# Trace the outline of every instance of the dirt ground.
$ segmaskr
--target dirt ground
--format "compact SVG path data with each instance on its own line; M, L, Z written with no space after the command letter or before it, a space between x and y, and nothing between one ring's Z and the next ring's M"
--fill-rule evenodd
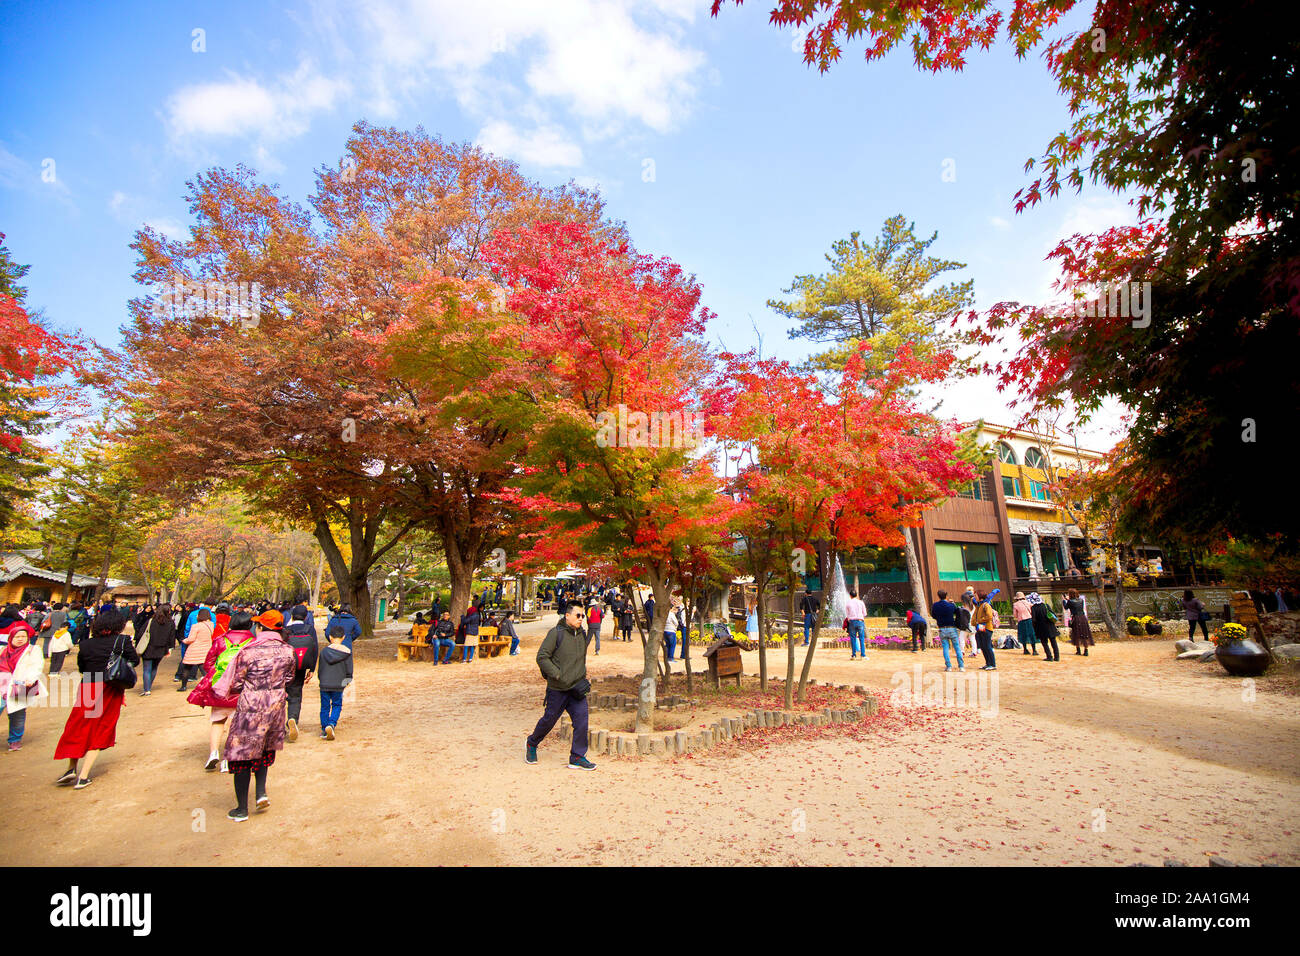
M598 758L595 773L566 770L567 746L550 737L536 766L524 764L524 740L540 713L542 686L533 657L546 624L524 624L521 655L446 667L395 661L396 634L358 643L355 692L345 704L336 742L316 739L318 694L308 685L300 741L287 745L269 774L270 809L239 825L224 819L234 800L229 776L204 772L207 721L173 689L174 657L165 661L150 699L128 691L115 747L98 758L93 786L81 792L52 785L62 766L51 759L68 708L32 708L22 751L0 755L0 801L26 811L7 815L0 864L90 865L831 864L1157 864L1170 857L1195 866L1218 854L1240 863L1300 864L1300 701L1292 678L1259 681L1253 689L1211 665L1175 661L1171 640L1098 645L1085 660L1064 644L1061 663L999 651L995 711L911 706L889 698L890 689L944 670L939 652L872 651L866 661L850 662L846 651L817 650L812 674L818 680L868 685L885 701L880 714L856 728L759 730L709 751L672 758ZM588 663L591 677L639 671L641 644L606 641ZM769 651L772 670L784 674L785 652ZM747 652L746 672L757 671L757 652Z

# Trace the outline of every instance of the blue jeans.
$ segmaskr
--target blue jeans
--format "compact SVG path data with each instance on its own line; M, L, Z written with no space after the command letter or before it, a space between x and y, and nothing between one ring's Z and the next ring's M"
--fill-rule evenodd
M27 710L25 708L8 714L9 729L8 734L8 743L12 745L20 742L24 733Z
M434 664L443 663L449 663L455 644L452 639L447 638L445 639L439 639L434 641L435 649L435 657ZM440 662L438 658L438 652L436 648L443 648L445 651Z
M673 660L674 658L678 637L676 632L666 632L664 634L664 640L667 646L667 660Z
M467 645L469 644L463 646L463 662L465 663L472 662L474 655L476 645Z
M865 656L865 622L860 619L848 621L851 646L851 654L855 656Z
M144 659L142 662L142 673L143 683L142 690L146 693L150 692L155 678L159 661L158 660Z
M337 726L341 713L343 691L328 691L321 689L320 694L321 703L320 720L322 732L328 726Z
M512 655L517 655L520 640L516 635L512 639L509 653Z
M810 641L810 636L816 621L816 615L812 612L806 612L804 616L803 629L804 627L804 645L807 646Z
M939 633L940 641L946 667L951 667L951 660L949 654L950 643L956 658L958 668L964 670L961 639L957 627L939 627Z
M588 715L589 711L587 698L579 698L570 691L561 691L548 688L546 692L544 713L532 733L527 739L527 746L535 749L549 733L563 711L568 711L573 725L573 734L571 746L571 757L584 757L588 749Z

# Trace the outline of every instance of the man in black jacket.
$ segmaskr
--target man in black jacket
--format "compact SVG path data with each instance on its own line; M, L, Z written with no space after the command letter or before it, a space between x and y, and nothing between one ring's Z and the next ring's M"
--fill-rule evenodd
M443 610L440 618L430 634L430 643L434 645L434 665L441 663L445 664L450 662L450 658L454 650L457 628L451 620L449 611ZM439 658L439 651L443 652L441 660Z
M293 680L287 686L288 704L287 739L291 742L296 741L304 686L316 669L319 650L317 637L310 628L307 619L308 612L306 606L298 605L291 610L292 620L282 631L282 635L294 653L297 665Z
M586 652L589 638L584 628L585 613L581 601L572 601L565 604L565 618L549 631L543 641L536 658L540 669L547 682L544 713L526 742L526 762L530 765L537 765L537 747L550 731L563 712L568 711L573 723L573 734L568 769L594 770L596 765L585 758L588 746L588 702L586 697L591 685L586 678Z

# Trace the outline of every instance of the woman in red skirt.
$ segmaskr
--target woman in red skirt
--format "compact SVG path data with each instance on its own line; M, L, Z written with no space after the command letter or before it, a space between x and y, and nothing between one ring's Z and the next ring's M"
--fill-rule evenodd
M121 635L128 619L120 609L109 607L96 615L92 622L90 635L79 643L78 668L82 675L78 694L55 750L54 759L67 759L70 765L56 782L59 786L73 784L75 789L83 789L91 783L90 771L100 751L114 746L116 728L124 697L124 690L105 683L104 676L115 647L128 662L138 665L139 659L132 641Z

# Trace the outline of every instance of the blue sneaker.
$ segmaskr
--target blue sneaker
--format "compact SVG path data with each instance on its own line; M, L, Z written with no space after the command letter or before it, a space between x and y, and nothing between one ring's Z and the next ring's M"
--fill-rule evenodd
M575 757L571 756L570 760L567 766L569 769L592 770L596 770L596 765L588 760L584 757Z
M526 763L533 765L537 764L538 761L537 756L537 748L532 746L526 746Z

